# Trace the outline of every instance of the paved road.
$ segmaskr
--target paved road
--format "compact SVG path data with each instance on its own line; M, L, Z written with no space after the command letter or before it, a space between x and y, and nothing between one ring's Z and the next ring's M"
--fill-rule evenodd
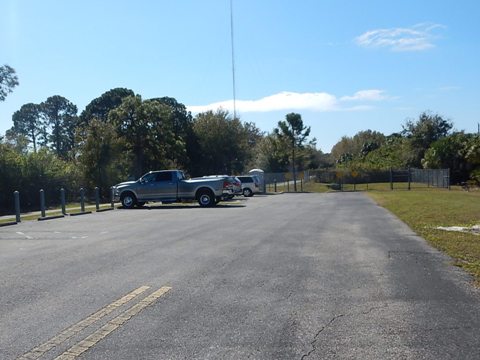
M471 286L471 279L460 270L450 265L450 260L433 249L396 218L360 193L335 194L287 194L244 199L234 204L204 210L197 206L123 210L41 222L28 222L0 229L0 359L14 359L26 354L24 358L61 359L267 359L480 359L480 293Z

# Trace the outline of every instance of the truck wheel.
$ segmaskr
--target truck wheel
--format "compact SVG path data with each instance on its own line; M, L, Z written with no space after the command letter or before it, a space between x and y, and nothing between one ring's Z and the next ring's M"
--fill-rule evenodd
M207 190L204 190L200 192L198 198L198 202L201 207L210 207L215 205L216 204L214 195L211 191Z
M246 187L243 191L243 195L246 197L250 197L253 196L253 193L251 189L247 188Z
M133 208L135 205L137 201L135 196L134 194L130 192L125 192L127 193L122 193L121 198L121 200L120 198L123 207L129 209Z

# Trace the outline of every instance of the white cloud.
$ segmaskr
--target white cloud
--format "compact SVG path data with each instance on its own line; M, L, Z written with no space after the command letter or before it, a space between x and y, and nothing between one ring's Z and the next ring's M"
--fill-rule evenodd
M434 32L435 30L445 28L443 25L427 23L423 23L407 28L395 28L370 30L354 39L358 46L373 48L384 47L389 48L393 51L423 51L435 47L434 40L438 37Z
M359 91L350 96L344 96L339 98L334 95L324 92L308 93L286 92L282 92L256 100L236 100L236 110L243 113L254 112L260 112L281 111L294 110L298 111L305 110L321 112L334 111L364 111L372 108L369 104L357 104L360 102L365 102L380 101L390 99L383 90L372 89ZM193 113L198 113L210 110L215 111L221 108L226 110L233 111L233 100L227 100L206 105L190 106L186 107ZM349 102L356 102L355 106L349 105Z
M344 96L340 99L343 101L379 101L383 100L388 99L388 96L386 96L384 91L382 90L378 90L374 89L372 90L364 90L356 92L353 96Z
M236 109L242 112L265 112L292 109L304 109L324 111L334 110L336 103L336 98L328 93L306 93L283 92L255 100L236 100ZM218 102L203 106L192 106L188 109L193 112L201 112L209 110L215 110L219 108L228 109L233 109L233 100L226 100L228 101Z
M446 85L448 86L443 86L438 89L442 92L453 92L461 90L461 88L460 86L450 85Z

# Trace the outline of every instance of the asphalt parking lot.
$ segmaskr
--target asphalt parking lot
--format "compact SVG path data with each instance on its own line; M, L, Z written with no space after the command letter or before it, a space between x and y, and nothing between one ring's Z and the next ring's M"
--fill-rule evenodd
M0 359L7 359L176 359L480 359L480 292L472 286L470 277L451 265L450 259L429 246L403 223L361 193L333 194L287 194L244 198L212 208L201 208L197 205L158 206L132 210L121 210L40 222L31 221L0 229Z

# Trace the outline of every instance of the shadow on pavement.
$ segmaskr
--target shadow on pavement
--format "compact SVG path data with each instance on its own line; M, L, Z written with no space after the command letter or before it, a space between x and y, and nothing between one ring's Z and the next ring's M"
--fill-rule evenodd
M242 208L247 206L244 204L230 204L226 203L224 204L220 203L215 206L209 207L201 207L195 204L175 205L166 204L152 205L146 205L142 207L136 207L132 209L126 209L121 206L117 209L122 210L138 211L145 210L157 210L180 209L200 209L202 210L207 209L226 208L224 209L233 208Z

